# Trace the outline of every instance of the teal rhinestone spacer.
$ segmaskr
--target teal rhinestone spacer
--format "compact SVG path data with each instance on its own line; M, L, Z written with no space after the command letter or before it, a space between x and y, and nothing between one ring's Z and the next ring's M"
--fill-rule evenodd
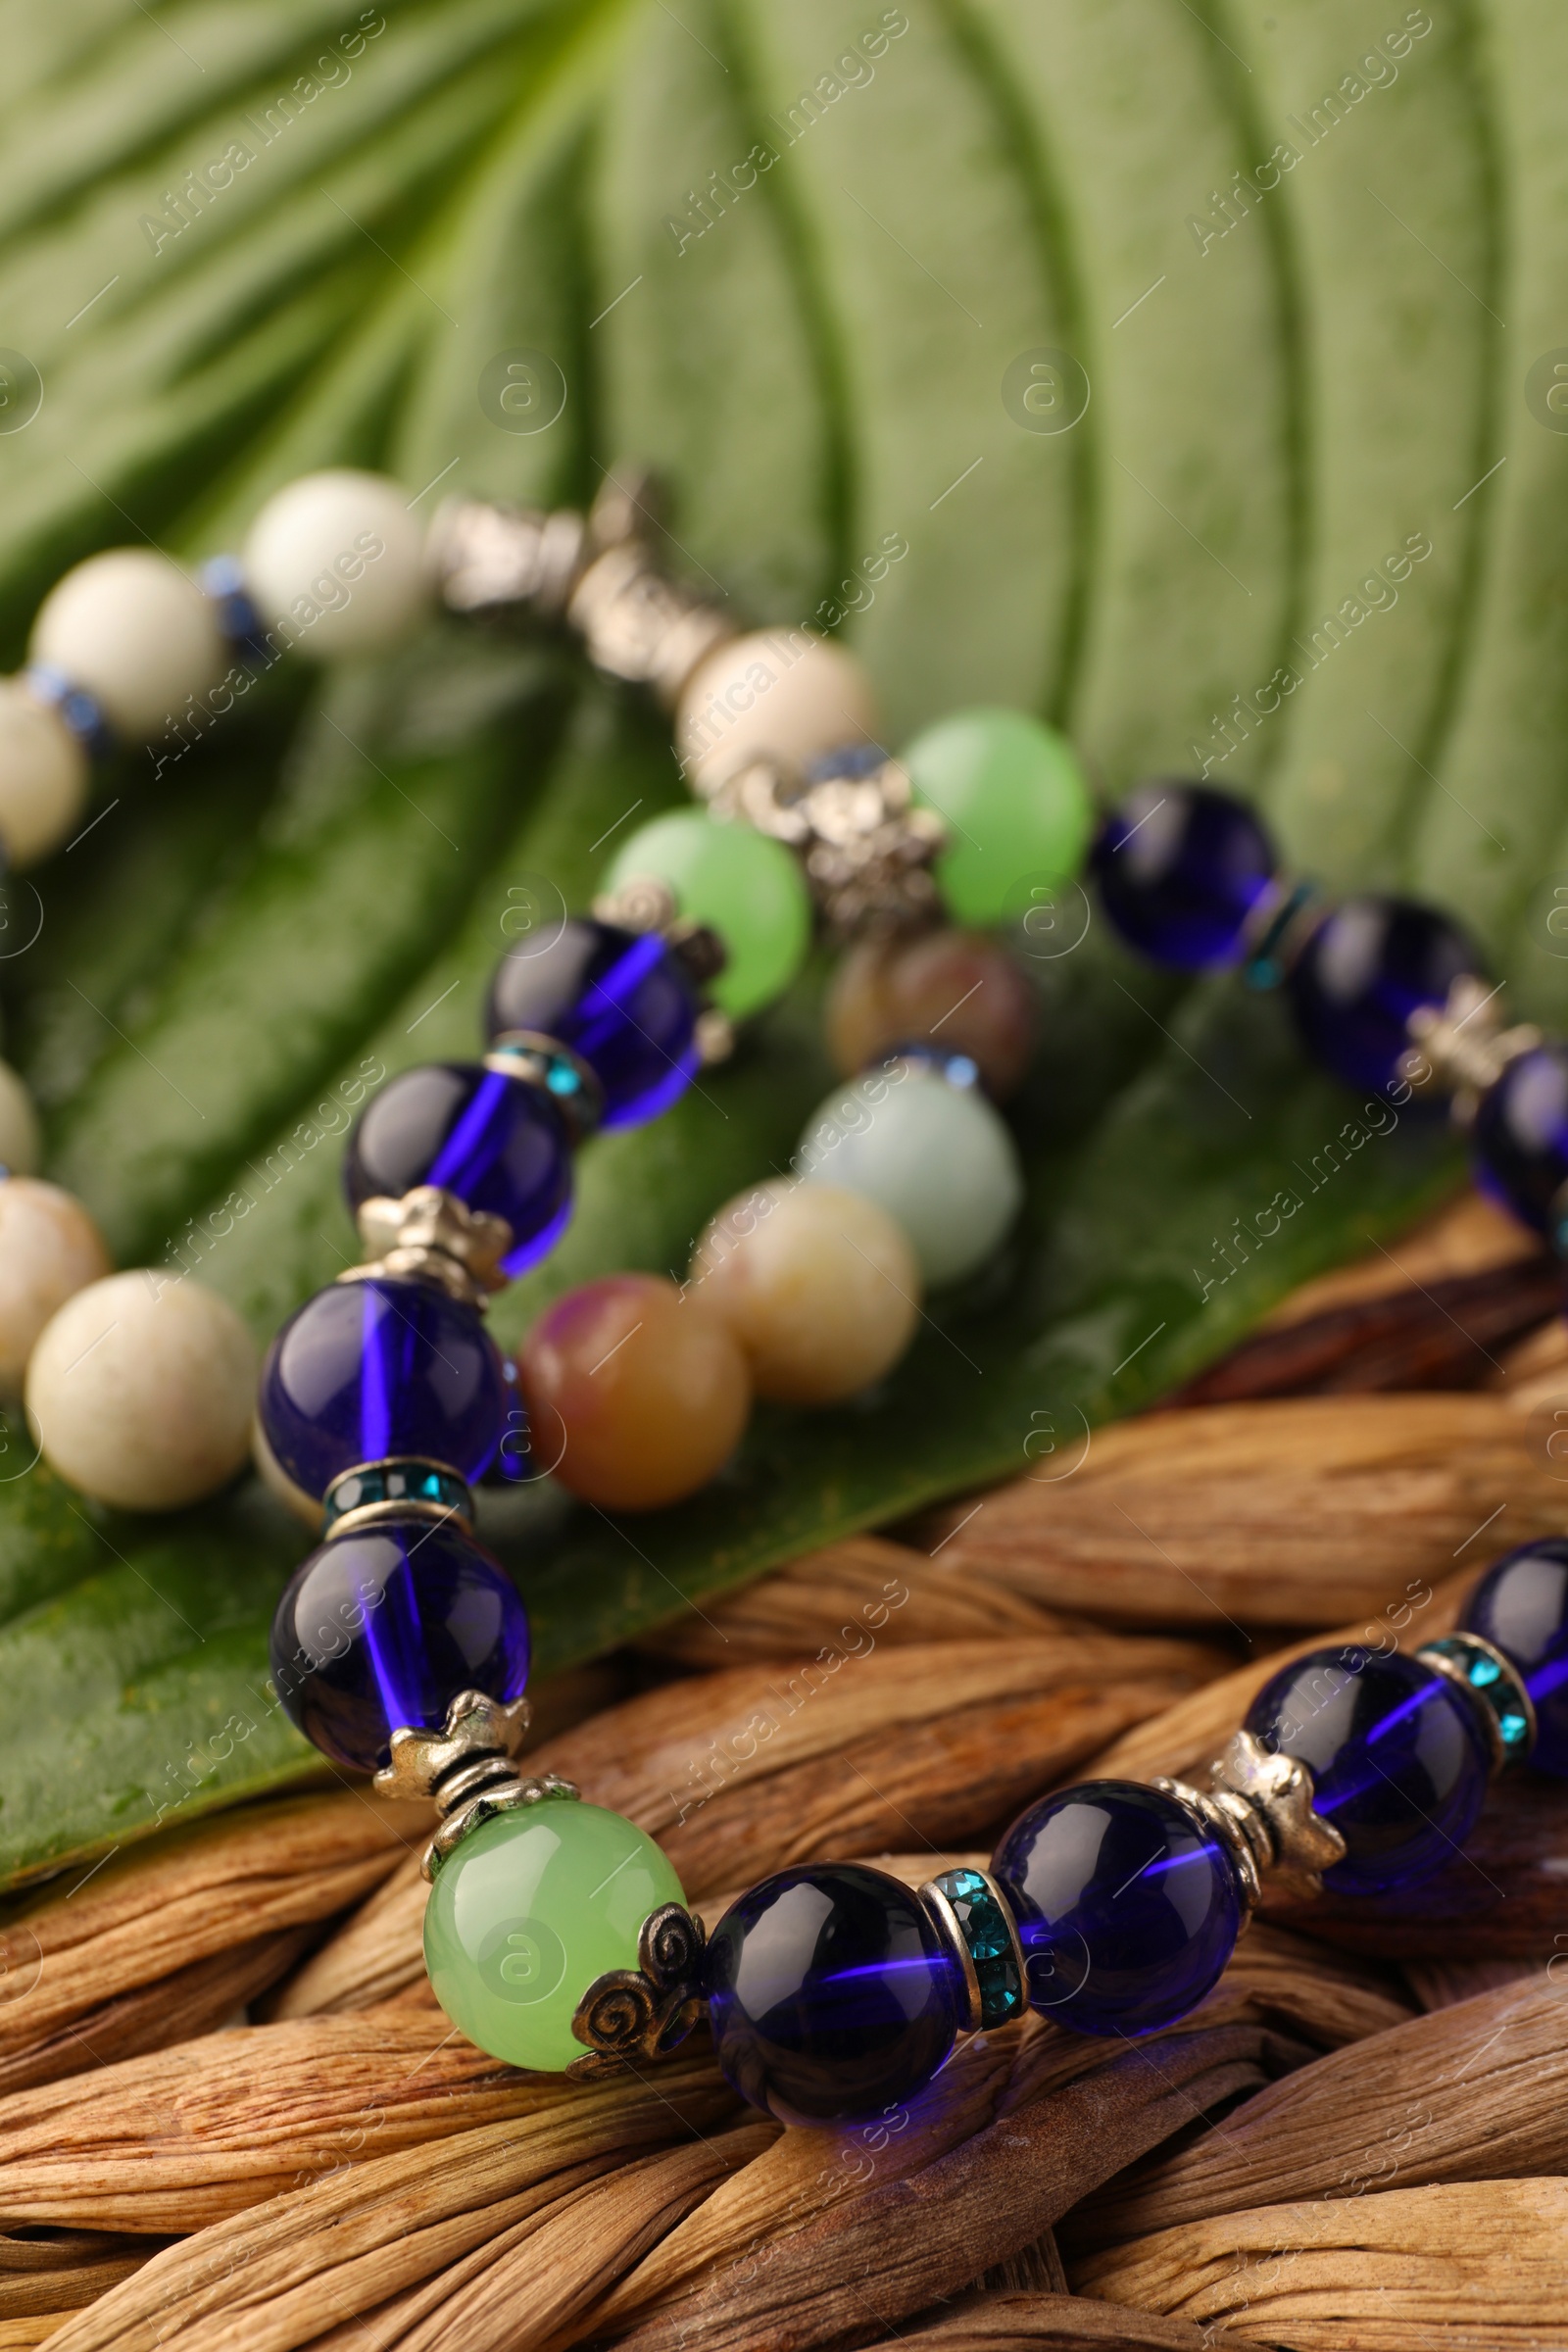
M418 1457L398 1457L354 1466L334 1480L323 1497L322 1535L326 1539L377 1521L410 1513L437 1520L455 1518L471 1530L475 1508L466 1482L448 1465Z
M519 1030L499 1033L485 1056L486 1069L529 1085L548 1095L564 1118L573 1144L581 1145L601 1124L604 1106L603 1090L589 1065L558 1041L538 1032Z
M1027 2003L1023 1956L1012 1913L1000 1887L987 1874L968 1866L940 1873L918 1890L962 1969L969 1993L968 2031L992 2030L1024 2013Z
M1534 1705L1522 1677L1504 1653L1476 1634L1461 1632L1434 1639L1417 1649L1416 1657L1462 1688L1475 1705L1493 1752L1494 1776L1513 1763L1527 1760L1536 1742L1537 1727Z
M1260 903L1248 926L1250 937L1242 973L1246 986L1255 991L1267 993L1282 987L1311 926L1301 919L1318 896L1318 885L1303 880L1287 889L1277 887Z

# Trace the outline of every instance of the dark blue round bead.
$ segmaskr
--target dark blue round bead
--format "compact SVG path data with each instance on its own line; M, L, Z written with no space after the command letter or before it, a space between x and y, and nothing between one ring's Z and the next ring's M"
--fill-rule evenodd
M513 1278L550 1250L564 1229L571 1211L572 1153L564 1119L547 1093L529 1083L471 1064L441 1063L410 1069L393 1078L369 1102L355 1126L344 1164L344 1181L351 1206L375 1196L397 1198L419 1185L435 1185L453 1194L470 1208L499 1214L511 1225L514 1240L502 1267Z
M1316 1651L1283 1668L1257 1694L1245 1725L1265 1747L1302 1761L1313 1775L1315 1811L1340 1831L1346 1841L1347 1857L1324 1873L1324 1884L1337 1891L1366 1895L1415 1885L1451 1858L1473 1827L1488 1788L1491 1756L1479 1711L1452 1681L1413 1656L1396 1652L1382 1657L1353 1648Z
M572 918L540 946L523 942L500 962L491 989L485 1017L491 1039L513 1030L531 1031L558 1040L590 1066L604 1091L606 1127L639 1124L660 1114L684 1093L700 1063L694 1036L701 1004L695 984L660 934L636 934L588 918Z
M322 1495L334 1477L362 1463L411 1454L444 1464L472 1485L487 1468L506 1425L507 1399L500 1359L477 1312L424 1282L380 1277L330 1286L310 1299L280 1328L260 1376L259 1411L269 1446L287 1475L311 1495Z
M1538 1738L1529 1759L1538 1769L1568 1779L1568 1539L1544 1538L1508 1552L1489 1570L1472 1594L1460 1628L1478 1635L1503 1653L1523 1678L1537 1712Z
M926 2084L950 2052L966 2006L962 1980L919 1898L896 1879L855 1863L828 1863L783 1870L755 1886L724 1914L709 1942L706 1980L717 2061L741 2096L786 2121L817 2122L881 2113Z
M1201 784L1158 778L1140 786L1105 819L1090 856L1104 908L1120 934L1143 955L1185 970L1231 963L1242 954L1248 917L1270 887L1277 864L1272 845L1258 820L1242 801Z
M1299 1032L1318 1061L1348 1085L1377 1091L1392 1084L1410 1043L1408 1017L1418 1006L1442 1007L1454 979L1480 969L1477 954L1463 934L1444 916L1417 903L1380 896L1361 896L1343 901L1323 920L1303 946L1285 982Z
M1199 1816L1179 1800L1139 1783L1104 1781L1083 1784L1032 1805L1013 1823L997 1849L990 1869L1012 1903L1024 1952L1030 2004L1054 2023L1084 2034L1131 2034L1161 2028L1186 2014L1211 1987L1231 1957L1244 1918L1236 1868Z
M1548 1043L1515 1058L1481 1099L1472 1130L1477 1182L1514 1215L1552 1241L1566 1238L1563 1216L1552 1205L1568 1179L1568 1048Z
M337 1763L368 1773L388 1762L390 1733L398 1727L441 1728L452 1699L469 1689L508 1702L524 1692L529 1666L529 1627L522 1603L505 1571L456 1523L412 1516L334 1536L301 1564L278 1605L270 1636L270 1670L286 1712L305 1737Z

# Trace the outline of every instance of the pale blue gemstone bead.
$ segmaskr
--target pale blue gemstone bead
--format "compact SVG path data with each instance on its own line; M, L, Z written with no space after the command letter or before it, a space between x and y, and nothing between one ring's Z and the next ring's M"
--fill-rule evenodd
M841 1186L874 1200L903 1227L915 1252L924 1284L932 1289L963 1279L982 1267L1004 1240L1022 1203L1024 1186L1016 1151L1007 1127L976 1086L955 1084L936 1068L896 1060L886 1068L867 1073L824 1101L804 1133L794 1163L805 1180Z

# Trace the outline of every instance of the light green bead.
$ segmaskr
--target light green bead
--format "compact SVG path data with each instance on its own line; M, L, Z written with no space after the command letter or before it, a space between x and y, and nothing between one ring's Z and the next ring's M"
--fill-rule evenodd
M695 808L657 817L628 838L610 868L605 887L612 893L638 875L652 875L669 884L682 914L712 929L723 941L730 960L709 989L714 1004L734 1019L745 1018L784 992L801 968L809 943L812 908L799 861L781 843L744 823L719 821Z
M802 1138L794 1163L806 1181L838 1186L873 1200L902 1226L913 1249L923 1282L933 1289L967 1278L985 1264L1001 1244L1022 1204L1024 1186L1015 1146L1004 1122L976 1088L953 1084L934 1072L895 1060L886 1070L872 1071L821 1103Z
M476 2046L511 2064L536 2071L561 2072L588 2052L571 2032L572 2017L589 1984L607 1971L638 1968L638 1936L646 1916L665 1903L685 1903L678 1877L657 1843L616 1812L573 1800L553 1798L493 1817L464 1838L438 1869L425 1913L424 1959L435 1996L450 2019Z
M923 731L902 756L917 803L933 809L948 822L951 844L936 862L935 873L949 911L957 923L992 928L1016 915L1029 904L1026 885L1044 880L1059 883L1076 878L1086 854L1094 817L1090 794L1073 750L1062 735L1026 714L998 708L955 714Z

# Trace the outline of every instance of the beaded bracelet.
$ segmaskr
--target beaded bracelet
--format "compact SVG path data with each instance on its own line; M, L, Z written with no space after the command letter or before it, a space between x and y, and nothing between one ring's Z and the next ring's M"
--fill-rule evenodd
M932 755L914 746L903 770L863 748L825 750L826 697L850 692L838 651L809 640L777 669L657 573L631 533L466 508L447 520L442 593L455 610L509 604L570 618L603 667L663 687L694 753L697 781L735 827L685 828L677 875L647 872L659 845L629 843L612 903L495 984L484 1063L409 1073L384 1091L356 1130L346 1173L372 1259L299 1310L272 1345L259 1410L272 1474L323 1507L325 1540L293 1579L273 1628L273 1672L287 1712L322 1751L395 1792L435 1798L425 1953L438 1999L473 2041L514 2064L589 2073L661 2055L709 2008L721 2065L744 2095L789 2119L823 2120L879 2112L928 2082L956 2038L1035 2007L1079 2032L1134 2034L1171 2023L1210 1988L1270 1871L1361 1892L1415 1884L1472 1828L1490 1770L1523 1753L1567 1772L1568 1544L1536 1544L1496 1564L1459 1633L1409 1657L1322 1650L1275 1675L1201 1793L1179 1784L1090 1784L1042 1800L1011 1827L987 1872L949 1872L919 1890L855 1863L776 1873L734 1904L707 1944L665 1858L634 1825L516 1767L527 1723L528 1624L514 1587L472 1540L468 1488L494 1454L506 1408L504 1372L477 1317L485 1293L548 1250L568 1209L570 1145L595 1124L654 1115L688 1081L702 1048L698 980L720 972L702 900L720 918L760 860L736 817L801 850L830 925L929 911L947 834L914 797ZM1530 1030L1498 1031L1466 942L1438 916L1404 902L1356 898L1332 908L1279 879L1268 842L1248 809L1198 784L1149 785L1105 824L1092 855L1105 907L1132 943L1187 970L1242 960L1256 985L1285 985L1306 1040L1337 1073L1362 1085L1446 1084L1476 1126L1489 1177L1532 1224L1553 1230L1568 1163L1559 1100L1568 1058ZM1062 879L1065 793L1046 788L1035 723L983 713L936 730L950 817L1006 811L1007 874L1034 846ZM89 676L80 658L25 691L86 740L118 689L107 664ZM907 1042L896 1065L965 1099L956 1057ZM995 865L949 892L965 920L1002 916ZM744 1013L766 993L753 957L731 1002ZM83 609L69 579L55 612Z

